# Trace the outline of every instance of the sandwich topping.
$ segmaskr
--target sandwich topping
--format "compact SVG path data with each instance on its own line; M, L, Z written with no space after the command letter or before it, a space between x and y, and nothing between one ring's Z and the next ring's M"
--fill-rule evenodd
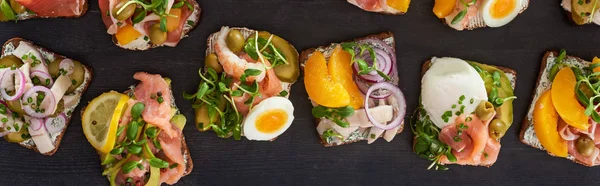
M57 58L52 54L33 45L28 42L22 41L5 46L4 56L0 58L0 134L8 141L26 146L34 146L40 153L45 154L53 152L58 144L57 138L64 130L72 116L72 112L78 104L79 100L91 78L91 73L80 62L66 58Z
M99 0L99 4L103 21L108 29L107 33L115 36L117 44L125 48L138 50L139 49L146 49L153 45L163 45L175 47L178 43L185 35L185 31L194 27L199 18L200 11L196 1L188 0L168 0L170 1L160 0L144 1L138 0Z
M334 44L327 48L318 48L309 56L304 66L304 81L306 90L314 106L312 111L313 117L320 119L317 130L325 146L344 144L360 140L368 140L369 145L383 135L388 142L392 140L396 134L402 130L406 107L404 95L400 89L396 87L398 80L395 70L396 62L395 50L391 47L394 38L390 37L384 41L374 38L369 38L354 42Z
M86 0L55 0L51 1L33 0L0 0L0 21L20 20L24 18L33 16L48 17L74 17L82 15L84 12L85 7L82 6L86 3Z
M392 14L402 14L407 12L410 4L410 0L346 0L350 3L366 11L372 12L376 12Z
M124 94L113 91L105 93L91 101L82 114L82 125L86 138L96 149L101 157L102 164L105 168L103 175L108 177L111 185L160 185L161 183L174 184L182 177L191 171L191 162L188 162L189 156L182 131L186 123L186 119L175 106L170 87L170 80L159 75L142 72L134 74L134 78L141 81L137 86L133 86Z
M574 62L572 57L568 57L563 49L558 56L550 56L548 60L549 69L542 78L551 83L549 87L538 88L539 95L534 99L535 103L530 112L533 117L529 119L533 124L535 134L541 146L552 155L572 159L589 166L594 166L600 164L600 141L600 132L597 128L600 118L598 111L600 94L598 74L600 74L600 59L595 57L592 63L583 63Z
M494 67L473 62L469 62L456 58L433 58L430 65L422 78L421 99L421 105L415 112L411 126L415 137L414 151L420 156L433 161L429 169L434 168L446 170L445 164L478 165L490 166L496 161L500 148L499 142L512 123L512 100L517 99L513 95L513 88L510 80L504 72Z
M220 32L213 34L209 40L209 47L205 61L205 69L199 71L201 81L196 94L184 94L184 98L192 101L196 112L196 124L199 131L213 130L220 138L233 138L240 141L242 135L251 140L272 140L286 131L292 125L294 108L288 98L291 85L297 80L299 74L298 53L295 48L282 38L264 31L253 31L248 29L223 27Z
M435 4L433 10L433 12L437 17L445 20L446 24L455 29L460 31L466 29L471 29L475 27L487 26L492 27L500 27L505 25L512 21L514 18L528 6L530 0L435 0Z
M576 24L581 25L592 23L600 25L600 13L598 7L600 6L598 0L562 0L561 5L563 9L569 12L572 19Z

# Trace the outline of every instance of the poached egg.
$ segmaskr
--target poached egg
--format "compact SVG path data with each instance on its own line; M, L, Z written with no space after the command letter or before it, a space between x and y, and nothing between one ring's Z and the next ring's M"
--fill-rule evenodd
M432 65L422 78L421 99L421 103L429 116L431 121L440 129L453 123L457 116L464 114L471 114L482 101L487 101L488 99L484 81L475 69L468 63L462 59L446 57L442 58L434 58L431 59Z
M256 140L263 141L270 140L284 133L290 126L294 118L293 112L294 108L291 102L287 99L283 97L272 97L262 101L250 110L243 124L243 131L245 136L250 140Z

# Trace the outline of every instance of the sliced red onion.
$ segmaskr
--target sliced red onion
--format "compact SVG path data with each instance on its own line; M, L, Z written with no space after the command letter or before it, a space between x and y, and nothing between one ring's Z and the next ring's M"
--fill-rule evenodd
M66 74L62 74L68 76L72 74L74 71L74 64L72 60L70 59L65 59L61 61L59 65L59 69L60 69L67 73Z
M389 54L379 48L373 48L374 51L377 64L377 69L387 75L390 75L393 67L393 62ZM373 83L386 81L385 80L385 79L379 75L376 71L372 71L368 74L362 75L357 75L361 78L369 82L373 82ZM361 56L358 56L358 58L362 59L366 62L367 62L369 66L373 65L373 61L371 57L370 53L366 52ZM355 73L359 74L358 73L360 70L358 64L359 63L354 63L353 65Z
M356 79L355 82L360 91L361 91L365 96L370 86L370 84L362 80L358 79ZM375 92L370 95L369 98L378 99L385 99L389 97L392 93L389 91L385 90L385 92Z
M61 114L55 117L46 118L44 122L44 125L48 132L49 133L54 133L61 132L64 128L66 125L67 119L65 114L61 113Z
M400 125L404 121L404 117L406 113L406 103L404 95L400 89L394 85L390 83L384 82L380 82L382 83L377 83L371 86L367 92L364 105L364 109L367 117L374 126L381 129L385 130L389 130L394 128ZM369 111L369 101L368 97L370 96L372 92L381 89L390 91L397 101L398 108L396 116L391 122L386 125L378 122L372 116Z
M43 86L34 86L25 93L21 101L23 106L24 111L30 116L34 118L44 118L52 114L55 110L57 103L53 93L51 90ZM44 100L42 100L40 105L36 105L37 101L38 92L46 93L45 94ZM39 107L44 112L38 112L34 107ZM30 99L32 100L27 100Z
M13 69L15 70L10 70L5 72L0 81L0 93L5 100L12 101L19 99L23 94L25 89L26 79L25 74L23 74L23 72L18 69ZM7 93L7 89L13 90L16 92L12 96ZM15 85L15 82L19 82L19 84ZM13 78L13 74L14 76L14 81Z
M31 118L29 119L30 123L30 128L33 130L37 131L41 129L44 125L43 120L41 119L35 118Z
M51 87L54 82L50 74L47 73L42 71L37 70L33 70L30 74L31 78L37 77L40 81L42 84L46 84L47 81L49 84L43 86Z

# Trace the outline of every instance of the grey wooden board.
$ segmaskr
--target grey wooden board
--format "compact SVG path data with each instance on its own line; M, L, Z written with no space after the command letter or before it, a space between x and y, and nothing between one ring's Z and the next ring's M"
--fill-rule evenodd
M420 158L411 151L412 135L409 127L391 143L380 140L369 146L364 142L324 149L319 142L302 78L292 88L291 99L295 106L296 119L289 130L273 142L238 141L218 138L211 132L199 133L189 121L184 131L195 165L193 172L179 181L178 185L447 185L596 185L600 180L600 168L587 168L564 159L554 158L541 151L522 144L518 139L520 124L528 109L543 53L547 50L565 48L573 55L589 59L600 54L600 27L592 25L577 27L569 23L557 0L532 1L529 9L511 23L501 28L458 32L443 25L432 13L433 0L413 0L407 15L391 16L365 12L341 0L200 0L203 11L200 25L175 48L162 48L139 52L123 50L112 43L101 20L97 1L91 0L89 13L78 19L43 19L4 23L0 23L0 41L19 36L33 41L54 51L92 66L95 72L93 82L83 98L84 104L108 90L123 90L136 82L131 76L138 71L159 73L172 78L177 103L187 117L192 119L193 113L190 103L182 99L181 93L194 91L199 81L197 70L203 66L206 38L224 25L242 26L273 32L292 42L299 50L383 31L392 31L396 37L400 86L407 96L409 113L417 106L420 87L420 65L432 56L450 56L513 68L519 73L516 94L519 98L515 103L515 122L502 142L502 149L497 163L492 168L451 166L449 171L427 171L428 161ZM108 181L102 175L98 156L86 140L81 128L80 116L75 116L58 151L53 157L43 156L14 144L0 141L0 185L107 185Z

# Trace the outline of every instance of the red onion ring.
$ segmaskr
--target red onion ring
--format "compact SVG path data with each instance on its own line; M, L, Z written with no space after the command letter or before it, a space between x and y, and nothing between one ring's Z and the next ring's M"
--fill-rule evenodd
M356 79L355 82L360 91L361 91L365 96L368 91L370 86L369 83L362 81L364 80ZM373 94L369 96L369 98L376 99L385 99L389 97L392 93L389 91L388 91L383 94Z
M41 129L44 125L43 126L43 121L41 119L35 118L30 118L30 126L32 130L37 131Z
M399 88L394 85L390 83L384 82L380 82L382 83L377 83L371 86L367 92L366 97L369 97L372 92L379 89L385 89L391 92L393 96L397 99L399 108L398 108L396 117L387 125L379 123L373 118L369 111L369 99L367 98L365 99L364 108L367 117L374 126L383 130L389 130L394 128L400 125L404 121L404 117L406 113L406 103L405 98L403 92Z
M377 69L387 75L390 75L391 71L392 71L393 63L391 58L389 54L379 48L373 48L374 51L377 64ZM366 81L375 83L384 81L386 80L374 71L372 71L368 74L362 75L358 75L360 78L366 80ZM359 58L365 60L369 65L373 65L373 60L371 58L370 53L366 52L363 55L358 57ZM358 64L359 63L354 63L353 65L355 73L357 73L357 75L360 70Z
M44 118L52 114L54 111L57 105L54 95L51 90L46 87L42 86L35 86L26 92L21 101L23 106L22 106L25 112L30 116L34 118ZM32 104L29 104L25 105L22 103L27 103L27 99L32 98L32 103L36 103L37 102L37 98L38 92L42 92L46 94L45 95L44 100L42 100L40 105L37 106L40 107L46 107L42 113L38 112L36 112L34 108L31 108Z
M55 117L46 118L44 122L44 125L48 132L49 133L54 133L61 132L64 128L66 126L67 118L66 120L66 115L63 113L61 113L61 114Z
M23 94L25 89L26 79L26 78L22 71L18 69L13 69L15 70L10 70L5 72L0 80L0 93L5 100L12 101L19 99ZM17 85L14 84L15 81L19 82L18 89L15 90L15 94L11 96L6 91L7 88L12 87L17 88ZM12 78L13 75L15 75L14 80Z
M72 60L70 59L65 59L61 61L59 65L59 69L63 69L66 73L67 74L62 74L68 76L72 74L74 71L74 64Z
M33 77L38 77L41 82L42 80L42 78L44 83L47 81L45 80L49 80L49 84L43 86L51 87L54 82L50 74L47 73L42 71L37 70L33 70L30 74L30 75L33 80Z

